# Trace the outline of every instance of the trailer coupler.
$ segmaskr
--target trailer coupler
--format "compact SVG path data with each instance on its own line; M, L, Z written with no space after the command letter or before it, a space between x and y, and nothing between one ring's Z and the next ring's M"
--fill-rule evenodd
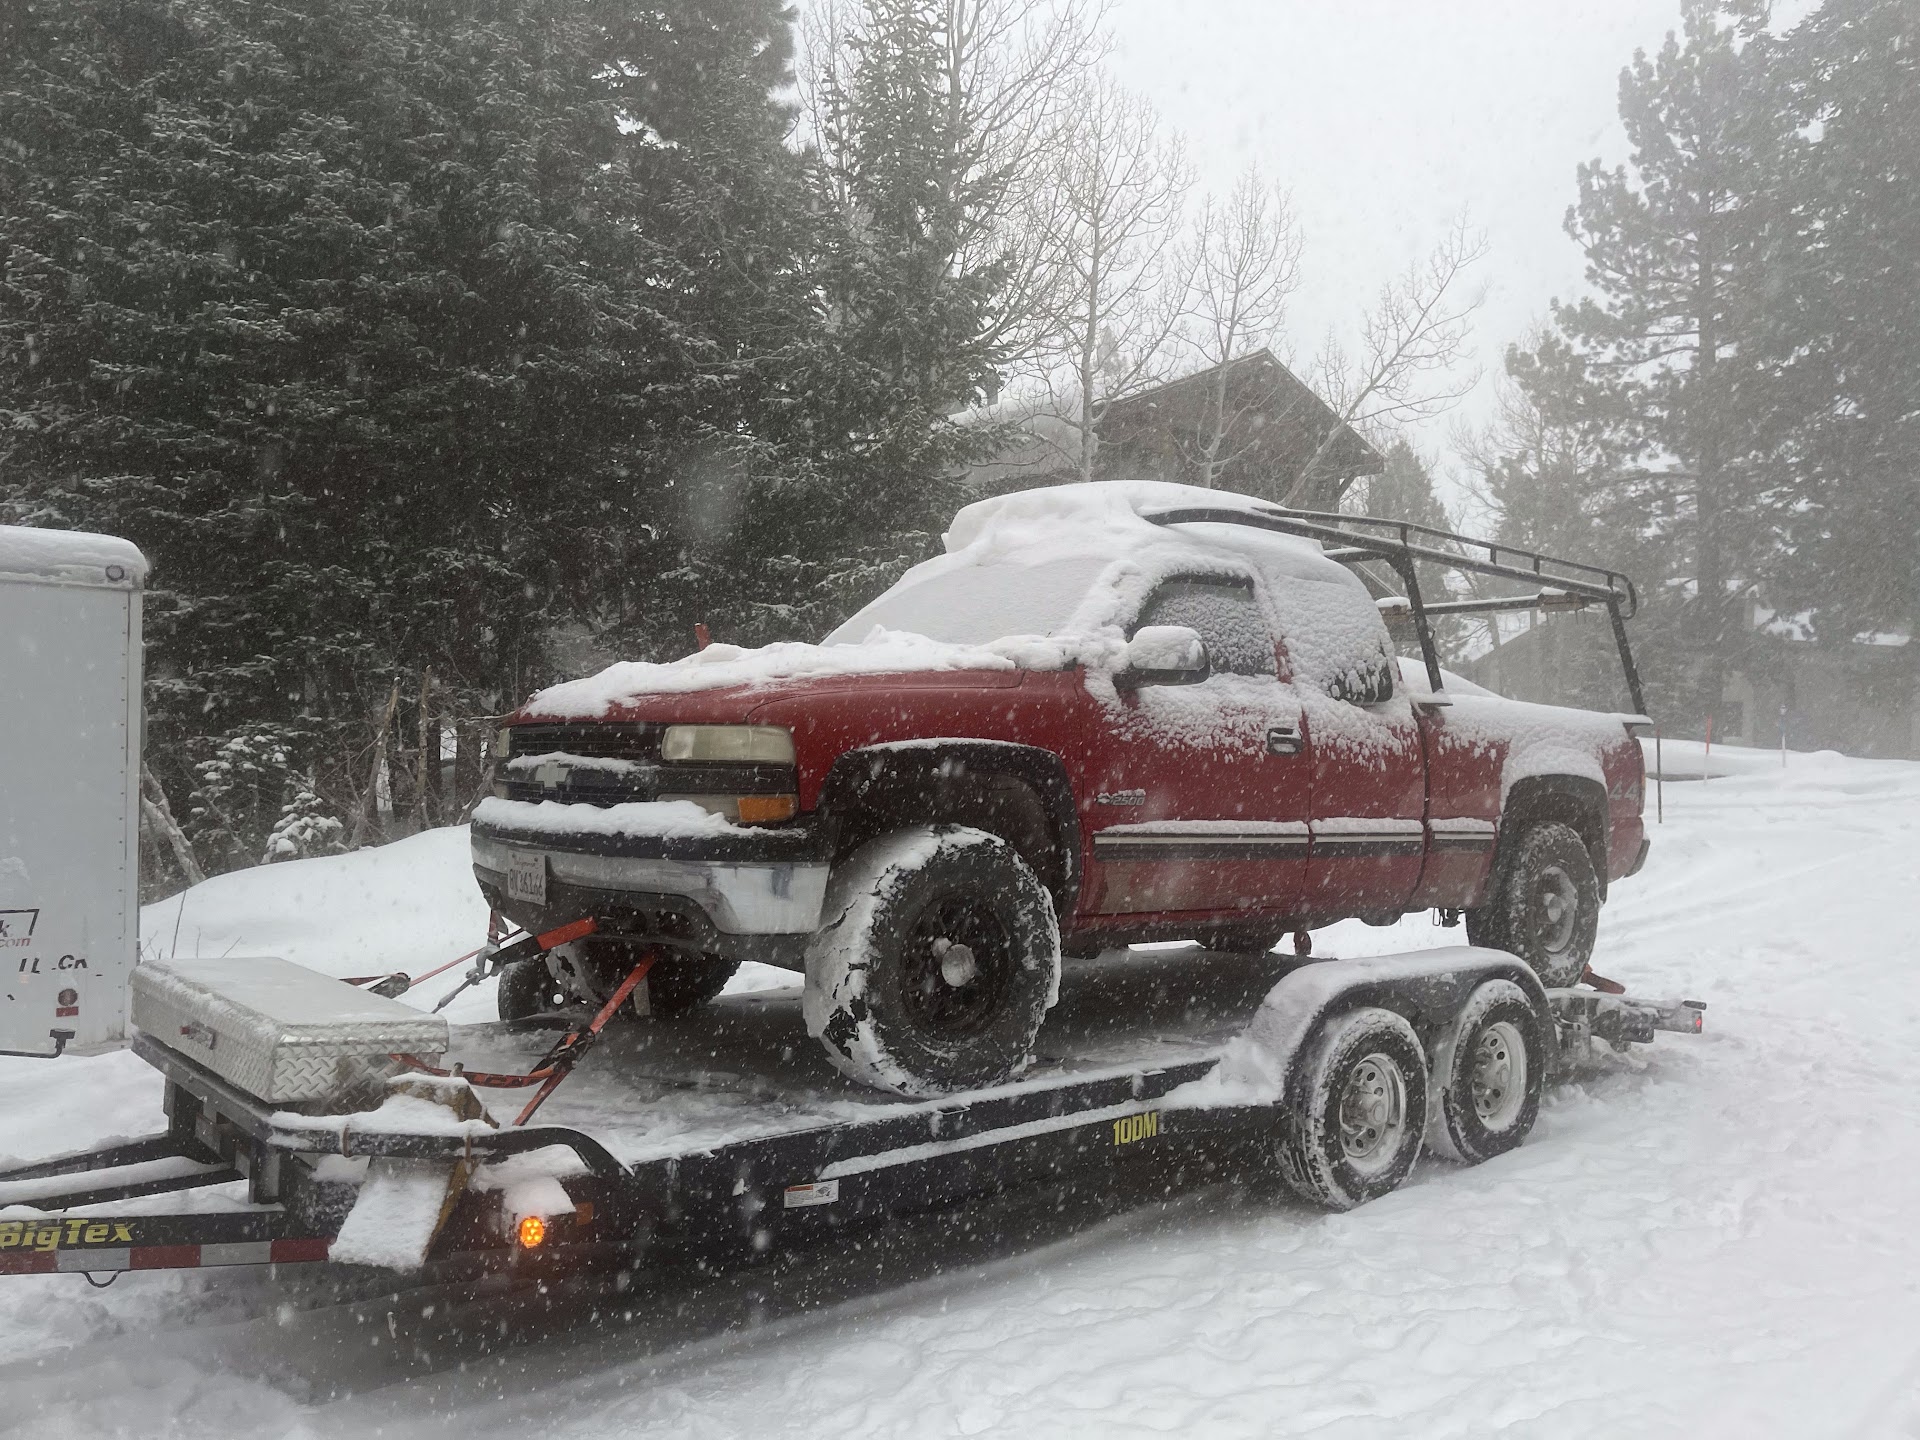
M1650 1043L1657 1032L1703 1034L1705 1003L1696 1000L1662 1001L1645 1000L1620 993L1582 989L1550 989L1545 992L1559 1031L1562 1051L1588 1040L1601 1040L1620 1048L1631 1043Z

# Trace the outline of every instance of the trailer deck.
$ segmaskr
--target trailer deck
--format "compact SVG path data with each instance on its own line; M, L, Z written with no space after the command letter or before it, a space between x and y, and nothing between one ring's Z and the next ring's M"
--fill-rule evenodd
M865 1089L837 1074L804 1034L797 986L726 996L708 1009L669 1023L623 1024L557 1091L536 1125L499 1127L400 1092L372 1111L316 1115L258 1100L154 1037L137 1033L134 1049L166 1077L169 1131L143 1140L14 1168L0 1177L0 1273L118 1270L333 1260L345 1222L374 1178L409 1174L445 1188L430 1257L438 1274L516 1265L638 1267L672 1255L715 1266L828 1237L841 1230L1047 1183L1101 1190L1143 1170L1174 1184L1268 1161L1291 1112L1285 1097L1175 1091L1213 1075L1236 1040L1283 996L1292 998L1305 1037L1325 1011L1387 999L1424 1023L1441 1024L1487 976L1520 972L1512 957L1458 948L1360 963L1221 953L1200 961L1179 946L1114 952L1071 969L1031 1068L1015 1083L934 1100L904 1100ZM1583 990L1537 994L1563 1045L1590 1036L1625 1044L1664 1029L1698 1032L1700 1010ZM522 1072L547 1049L551 1027L525 1022L456 1027L448 1061L487 1071ZM1196 963L1211 967L1206 986L1191 983Z

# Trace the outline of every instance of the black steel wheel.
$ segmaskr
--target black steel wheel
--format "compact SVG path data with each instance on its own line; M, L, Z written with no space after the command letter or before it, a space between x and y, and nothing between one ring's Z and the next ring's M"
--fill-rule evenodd
M1485 905L1467 913L1468 937L1472 944L1509 951L1528 963L1548 988L1563 988L1578 984L1593 950L1600 906L1600 883L1585 843L1570 826L1553 822L1533 825L1502 849Z
M906 829L876 838L835 866L820 929L809 944L804 1008L807 1024L837 1068L863 1083L904 1095L930 1095L996 1084L1024 1067L1045 1012L1057 994L1061 946L1051 895L1007 840L984 831L946 824Z
M936 900L916 917L900 953L900 995L906 1016L919 1032L944 1039L964 1038L988 1028L1005 1007L1017 965L1014 937L991 903L978 896L951 893Z

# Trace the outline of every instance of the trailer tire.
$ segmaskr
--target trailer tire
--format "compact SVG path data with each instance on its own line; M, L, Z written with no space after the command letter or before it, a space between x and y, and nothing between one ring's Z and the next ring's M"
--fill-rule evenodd
M1537 1118L1547 1063L1547 1035L1541 1014L1526 992L1511 980L1493 978L1477 987L1439 1038L1434 1051L1426 1142L1432 1152L1462 1164L1477 1164L1518 1147L1527 1138Z
M497 1014L502 1021L520 1020L564 1008L567 1002L564 990L550 973L544 955L509 963L499 974L496 992Z
M1285 1117L1276 1155L1282 1177L1300 1197L1329 1210L1347 1210L1393 1191L1409 1176L1421 1151L1427 1116L1427 1057L1411 1024L1396 1011L1368 1006L1329 1018L1302 1052L1290 1091L1298 1097Z
M902 829L871 840L834 868L823 914L827 919L808 944L803 1009L809 1033L819 1039L833 1066L858 1081L906 1096L926 1096L986 1086L1006 1080L1025 1066L1044 1015L1057 998L1061 942L1051 896L1040 879L1007 841L988 832L950 824Z
M1468 939L1475 946L1505 950L1524 960L1550 989L1577 985L1593 950L1601 901L1599 881L1587 845L1569 825L1547 821L1524 829L1499 858L1486 904L1467 913Z

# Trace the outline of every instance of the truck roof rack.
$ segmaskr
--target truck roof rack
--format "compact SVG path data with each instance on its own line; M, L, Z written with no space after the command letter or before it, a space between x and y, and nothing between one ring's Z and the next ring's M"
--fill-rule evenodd
M1579 608L1595 603L1606 608L1635 714L1646 714L1644 695L1624 625L1638 610L1638 590L1625 574L1582 562L1571 561L1502 542L1489 541L1407 521L1275 507L1191 506L1143 514L1142 518L1160 525L1215 523L1249 526L1321 541L1329 557L1350 565L1378 559L1392 567L1403 583L1432 692L1443 693L1442 677L1429 616L1521 610ZM1423 602L1416 573L1416 562L1425 562L1459 572L1540 585L1539 591L1529 595Z

